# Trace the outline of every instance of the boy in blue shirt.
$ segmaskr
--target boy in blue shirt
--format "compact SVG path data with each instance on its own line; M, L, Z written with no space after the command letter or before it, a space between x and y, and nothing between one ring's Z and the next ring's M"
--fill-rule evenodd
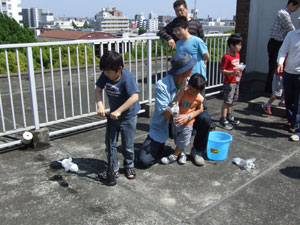
M192 36L189 32L189 28L187 18L184 16L179 16L173 20L173 32L178 39L179 39L176 43L176 49L177 53L184 52L188 53L192 58L196 59L196 64L192 72L192 75L197 73L203 75L205 79L205 81L207 81L206 72L206 63L209 58L209 54L208 52L207 45L201 38L194 36ZM206 108L207 110L205 95L205 89L202 90L201 94L204 98L203 106L205 110Z
M100 62L100 70L103 71L96 83L95 97L98 109L97 112L101 117L105 117L105 109L103 102L102 90L105 89L109 101L111 125L110 134L106 133L106 146L110 137L111 141L111 146L112 158L111 158L115 176L119 177L119 170L117 152L117 145L119 133L121 132L122 142L122 153L124 157L125 176L129 179L135 179L136 174L133 168L134 166L134 146L133 142L136 128L137 114L140 110L140 106L138 102L139 94L139 90L136 81L135 76L130 72L124 68L122 56L118 52L109 51L102 56Z
M193 69L192 74L198 73L204 76L206 81L207 79L206 74L206 70L205 61L209 60L209 55L206 43L200 38L195 36L192 36L189 32L188 28L189 30L188 23L186 17L182 16L178 17L173 20L173 32L179 40L176 43L176 49L177 53L182 52L187 52L192 58L196 59L197 62Z

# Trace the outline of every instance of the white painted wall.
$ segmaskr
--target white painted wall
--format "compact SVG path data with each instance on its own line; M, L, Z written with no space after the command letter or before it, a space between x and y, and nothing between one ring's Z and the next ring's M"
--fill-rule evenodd
M251 0L250 3L249 24L248 33L247 54L246 59L247 63L246 72L254 72L267 73L268 69L268 63L267 44L269 39L270 29L274 18L278 10L285 7L288 0ZM292 17L293 23L297 29L299 26L298 22L298 18L300 15L300 7L296 12L292 13Z

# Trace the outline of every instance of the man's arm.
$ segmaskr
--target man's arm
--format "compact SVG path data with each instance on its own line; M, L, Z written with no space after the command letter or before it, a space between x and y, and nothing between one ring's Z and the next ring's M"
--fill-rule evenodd
M202 25L199 21L195 19L190 19L192 20L188 21L189 27L189 33L192 35L196 36L200 38L204 41L205 41L205 37L204 32Z
M283 72L283 65L284 61L289 49L290 41L290 36L291 32L289 32L285 38L282 45L281 46L279 50L277 60L278 66L277 70L279 73Z
M204 41L205 41L205 37L203 28L201 23L198 21L198 36Z
M155 111L156 111L160 114L165 118L168 119L172 116L170 112L167 109L167 108L171 101L170 96L167 92L167 91L159 81L156 85L155 90Z
M170 23L159 31L157 34L160 38L166 40L168 43L169 47L174 48L176 47L175 41L172 36L173 32L173 27L172 22Z

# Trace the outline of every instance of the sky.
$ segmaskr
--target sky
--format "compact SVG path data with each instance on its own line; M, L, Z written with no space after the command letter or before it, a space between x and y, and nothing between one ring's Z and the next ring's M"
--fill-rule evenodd
M157 15L166 15L175 16L173 8L173 4L174 0L21 0L21 8L42 8L44 13L48 11L54 14L54 17L93 17L103 8L110 8L114 7L123 12L124 16L133 19L135 14L143 12L147 19L148 15L151 11ZM196 0L196 5L199 10L198 18L205 18L209 15L214 18L228 19L232 19L235 14L236 8L236 0ZM186 0L189 11L194 8L195 0Z

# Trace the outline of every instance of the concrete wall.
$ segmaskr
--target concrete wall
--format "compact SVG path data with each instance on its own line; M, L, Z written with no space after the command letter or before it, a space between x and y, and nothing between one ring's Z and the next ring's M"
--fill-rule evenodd
M269 39L270 29L274 18L278 10L286 6L287 0L251 0L250 5L249 21L248 36L247 53L246 57L247 67L247 72L254 72L267 73L268 69L268 65L267 44ZM294 26L297 28L299 27L297 18L300 16L300 8L296 12L292 13L292 18Z

